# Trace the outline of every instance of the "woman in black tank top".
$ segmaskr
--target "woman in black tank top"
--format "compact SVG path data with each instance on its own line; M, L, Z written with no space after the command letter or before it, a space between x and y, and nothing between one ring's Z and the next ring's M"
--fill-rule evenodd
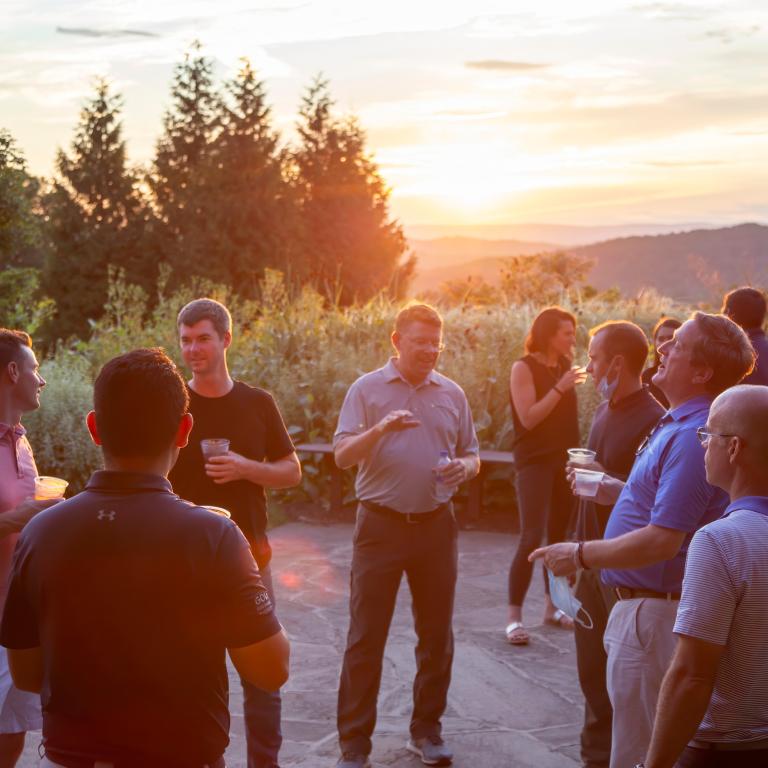
M529 554L540 545L545 533L549 544L564 540L574 498L564 475L568 448L580 446L575 385L586 380L585 371L571 367L576 326L574 316L557 306L543 310L535 319L525 343L526 355L513 364L510 379L510 394L515 435L514 447L517 501L520 518L520 541L509 572L509 622L506 628L507 641L515 645L528 644L529 638L522 624L522 607L532 573L532 566L528 561ZM546 601L544 623L571 630L573 622L553 605L549 597L548 582L545 574Z

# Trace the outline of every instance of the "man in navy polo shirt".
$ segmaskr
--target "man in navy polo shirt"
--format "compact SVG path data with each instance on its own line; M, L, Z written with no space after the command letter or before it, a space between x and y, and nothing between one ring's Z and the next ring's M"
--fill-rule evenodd
M707 425L698 432L706 451L707 480L728 492L731 502L722 518L700 529L692 539L687 559L682 596L674 629L678 639L674 657L662 686L652 740L646 761L647 768L672 768L673 764L690 768L762 768L768 765L768 663L765 652L768 641L768 474L765 467L768 456L768 386L738 386L722 394L712 405Z
M84 492L38 515L24 529L15 552L7 601L0 629L0 641L7 649L14 682L22 690L42 692L44 765L71 768L221 768L229 730L225 649L242 677L265 689L276 690L287 678L289 645L272 608L246 540L232 521L175 496L166 478L192 427L185 384L173 363L161 350L137 350L107 362L94 383L94 409L86 420L94 441L103 447L105 470L93 474Z
M608 655L607 686L614 712L612 731L611 768L625 768L643 759L650 740L659 689L674 649L673 628L680 596L686 552L693 532L721 515L728 501L724 493L708 484L696 430L705 424L713 398L748 375L754 364L754 351L744 331L728 317L697 312L660 348L661 362L653 381L666 394L671 407L641 447L626 484L610 477L603 481L596 497L597 504L614 504L603 540L560 543L534 551L530 559L542 558L555 575L564 576L583 568L601 568L603 581L614 589L618 601L611 612L603 641Z

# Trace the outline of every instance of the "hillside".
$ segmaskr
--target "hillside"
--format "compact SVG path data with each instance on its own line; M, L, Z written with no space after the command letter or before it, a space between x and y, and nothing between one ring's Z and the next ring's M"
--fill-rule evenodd
M627 296L635 296L641 289L651 287L678 300L690 302L716 301L725 289L744 283L768 285L768 226L756 224L744 224L733 227L648 236L623 237L566 250L583 254L596 261L587 281L601 290L616 286ZM465 260L458 259L456 250L446 249L445 261L440 262L441 244L447 239L424 241L420 244L422 251L429 254L429 260L419 263L414 284L415 291L434 290L444 281L462 279L470 276L483 277L489 284L496 282L504 256L548 250L540 243L531 243L529 250L511 250L527 244L516 241L487 241L478 239L462 238L462 252L469 255ZM511 243L509 250L505 251L503 243Z

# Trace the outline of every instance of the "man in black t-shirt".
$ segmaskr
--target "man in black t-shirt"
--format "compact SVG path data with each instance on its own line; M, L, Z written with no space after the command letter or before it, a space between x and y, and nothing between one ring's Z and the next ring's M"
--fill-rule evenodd
M636 450L664 413L664 409L641 382L641 374L647 356L648 342L642 330L633 323L620 321L605 323L591 330L588 370L603 398L594 415L587 446L596 452L596 463L591 467L623 480L628 476L634 462ZM611 749L612 709L606 687L606 654L602 643L608 617L614 600L609 588L602 584L599 570L583 570L579 572L575 593L592 619L594 628L586 629L577 623L575 633L579 679L585 699L585 719L581 737L581 752L585 768L608 768ZM612 507L600 506L585 498L580 498L577 525L577 539L585 540L602 538Z
M166 477L192 427L185 384L173 363L161 350L136 350L107 362L94 383L94 409L86 419L93 439L103 448L105 470L94 473L85 491L37 516L24 529L15 552L7 600L0 630L0 641L7 648L14 681L20 689L42 693L44 765L71 768L95 764L121 768L221 768L230 730L225 649L244 680L274 691L287 679L289 647L245 540L234 522L175 496Z
M182 450L170 477L174 491L198 504L210 504L227 509L248 540L273 603L274 597L270 566L271 551L266 534L267 521L265 488L287 488L298 484L301 479L300 465L276 403L269 393L230 378L225 355L232 341L231 318L226 306L206 298L190 302L179 313L178 326L182 356L192 375L188 383L190 407L194 422L188 446ZM280 727L281 703L279 692L264 691L243 680L245 722L249 768L278 768L278 755L282 740ZM200 443L205 439L227 439L230 450L224 455L204 459Z

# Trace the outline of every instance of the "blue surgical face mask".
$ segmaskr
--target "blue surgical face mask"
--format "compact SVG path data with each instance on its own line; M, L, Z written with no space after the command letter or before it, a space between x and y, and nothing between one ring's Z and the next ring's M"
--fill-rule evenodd
M586 629L592 629L594 625L591 617L583 607L580 601L572 593L567 577L556 577L548 568L547 571L550 590L550 597L554 605L566 615ZM588 625L580 616L580 612L584 615L588 621Z
M605 399L610 401L615 393L619 383L619 377L618 373L612 382L608 382L608 376L612 363L608 368L605 375L600 380L597 387L598 393Z

